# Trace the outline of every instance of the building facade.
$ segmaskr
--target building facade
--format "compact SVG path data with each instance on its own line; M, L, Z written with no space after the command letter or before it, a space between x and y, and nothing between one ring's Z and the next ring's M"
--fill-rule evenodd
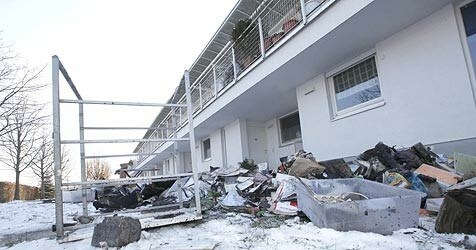
M430 0L314 0L310 1L288 0L270 0L260 1L240 0L189 70L193 105L197 161L200 170L205 171L210 167L235 166L246 157L257 162L267 162L272 169L278 166L280 157L290 155L301 149L312 152L319 161L354 156L382 141L389 145L408 147L418 142L433 146L436 152L450 154L456 151L476 155L476 1ZM192 163L189 144L185 142L149 143L140 143L134 152L141 154L135 165L139 168L157 168L157 174L190 172ZM143 138L188 137L186 109L163 109L151 126L163 129L149 130ZM183 78L169 102L184 103ZM236 38L232 30L242 19L248 27Z

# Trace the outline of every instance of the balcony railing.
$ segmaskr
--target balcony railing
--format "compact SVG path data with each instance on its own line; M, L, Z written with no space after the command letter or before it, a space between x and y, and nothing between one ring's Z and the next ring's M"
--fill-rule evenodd
M333 0L271 0L264 3L266 4L257 15L253 16L251 23L245 30L235 43L229 42L213 61L202 73L191 86L192 108L193 115L196 115L204 109L207 105L220 96L220 94L233 85L243 76L248 73L247 69L265 59L272 51L276 47L280 46L279 42L300 24L307 22L307 17L323 6L325 2L330 2ZM184 125L187 121L187 110L180 108L171 110L158 127L178 128ZM153 152L165 142L149 142L143 144L139 150L140 156L137 162L141 162L144 158L143 154ZM151 137L163 138L172 137L176 130L168 129L165 130L159 129L153 132ZM178 104L185 104L185 95L178 100Z

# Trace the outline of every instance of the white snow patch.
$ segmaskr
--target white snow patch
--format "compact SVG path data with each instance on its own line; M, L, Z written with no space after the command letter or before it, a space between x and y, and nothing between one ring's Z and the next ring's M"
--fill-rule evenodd
M41 201L13 201L11 202L0 204L0 236L4 235L31 232L51 229L52 225L55 224L55 203L44 203ZM82 214L82 204L78 203L64 203L63 209L64 211L64 222L73 222L73 216ZM91 203L88 209L92 213L94 209Z
M286 220L280 227L268 229L257 227L252 227L253 218L247 215L228 213L226 218L169 226L156 229L147 232L143 231L140 241L132 243L121 249L196 249L200 246L204 247L216 244L215 249L341 249L458 249L463 246L457 244L465 239L463 234L438 234L433 231L426 231L418 229L404 229L387 236L372 233L352 232L341 232L330 229L318 228L311 223L303 223L297 218ZM13 203L0 204L1 232L12 231L6 227L16 228L19 224L26 231L29 224L39 227L50 227L54 220L54 204L44 204L40 202L11 202ZM91 238L79 241L61 244L52 239L43 239L13 245L10 249L94 249L90 244ZM72 217L75 213L81 211L81 204L65 204L65 213ZM468 242L476 243L476 236L469 236Z

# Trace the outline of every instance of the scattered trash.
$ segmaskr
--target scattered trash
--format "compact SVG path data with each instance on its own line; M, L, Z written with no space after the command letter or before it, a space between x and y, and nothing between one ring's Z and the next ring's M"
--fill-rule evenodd
M325 169L324 171L327 177L327 178L331 179L344 178L352 178L353 174L350 168L343 159L336 159L334 160L322 161L318 163L326 168Z
M79 222L81 224L88 224L94 221L94 218L90 216L76 216L72 218L74 219L72 220Z
M245 199L238 194L234 184L233 188L230 188L230 189L225 197L221 202L221 205L225 207L244 207L245 205L246 199Z
M379 142L375 147L364 152L351 162L347 162L343 159L335 159L318 162L312 153L300 150L296 154L280 158L281 165L275 171L265 162L257 164L251 159L245 159L236 166L220 167L210 166L210 170L199 174L199 181L202 209L212 216L222 216L228 211L244 213L253 218L261 218L257 226L271 222L281 223L276 218L299 215L306 216L318 227L327 227L343 231L354 230L384 234L389 234L398 229L416 227L419 214L431 216L447 206L442 197L447 190L476 190L476 178L469 176L467 181L458 183L461 179L448 156L436 154L420 142L407 149L396 149ZM194 180L190 177L184 177L173 181L156 183L139 186L127 186L115 187L97 192L96 208L106 212L113 210L149 205L172 205L169 209L176 209L181 202L184 207L194 206ZM449 215L442 215L442 222Z
M456 171L464 175L468 173L468 172L472 172L474 174L476 171L476 156L468 155L460 153L454 153L454 166Z
M322 175L322 173L327 169L323 166L322 166L318 163L309 159L303 158L297 158L293 163L289 171L289 175L301 177L310 179L317 178Z
M445 198L433 198L431 199L427 199L426 204L426 210L429 210L427 211L438 213L441 207L442 203L444 199Z
M461 178L460 176L434 167L430 166L426 164L422 164L419 168L415 170L416 173L421 174L435 178L440 182L447 185L452 185L458 183L458 182Z
M448 191L452 190L461 189L471 189L475 191L476 191L476 177L459 183L452 186L447 189Z

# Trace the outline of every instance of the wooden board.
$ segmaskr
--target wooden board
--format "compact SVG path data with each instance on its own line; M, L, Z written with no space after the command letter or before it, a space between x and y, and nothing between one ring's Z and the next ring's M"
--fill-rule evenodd
M421 174L435 178L441 183L448 185L452 185L457 183L460 177L460 176L450 172L442 170L426 164L422 164L419 168L415 170L415 173Z

